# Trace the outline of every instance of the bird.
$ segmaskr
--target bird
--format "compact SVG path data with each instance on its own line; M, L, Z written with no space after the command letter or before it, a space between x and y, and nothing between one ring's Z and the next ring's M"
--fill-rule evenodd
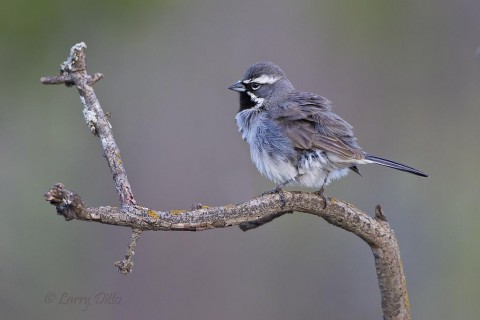
M325 186L337 179L344 177L351 171L361 175L357 166L363 164L377 164L427 178L426 173L406 165L367 153L358 144L351 125L331 110L333 105L330 100L317 94L296 90L281 68L272 62L257 62L249 67L242 79L232 84L228 89L238 92L240 106L235 118L241 137L249 144L251 159L260 173L277 184L275 188L262 194L280 193L287 184L319 189L315 193L320 195L326 208L327 201L324 195Z

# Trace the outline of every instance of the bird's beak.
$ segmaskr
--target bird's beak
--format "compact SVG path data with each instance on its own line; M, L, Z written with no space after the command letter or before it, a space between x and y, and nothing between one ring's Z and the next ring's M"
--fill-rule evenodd
M235 83L228 87L228 89L239 92L244 92L247 90L242 82L243 81L239 81Z

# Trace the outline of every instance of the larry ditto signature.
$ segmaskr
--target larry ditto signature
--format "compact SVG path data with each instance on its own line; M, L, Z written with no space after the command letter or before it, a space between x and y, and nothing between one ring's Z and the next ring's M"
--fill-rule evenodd
M87 311L91 304L100 305L117 305L121 303L121 297L114 292L100 292L94 295L88 295L82 296L72 295L67 292L66 291L57 296L56 292L50 291L45 296L45 303L49 304L68 305L76 305L81 306L83 311Z

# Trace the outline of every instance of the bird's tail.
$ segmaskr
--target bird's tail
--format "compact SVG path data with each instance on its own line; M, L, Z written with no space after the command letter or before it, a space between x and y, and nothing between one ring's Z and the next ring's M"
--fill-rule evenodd
M420 176L424 177L428 177L428 174L416 169L396 162L382 158L375 156L366 154L365 159L370 161L373 163L381 165L395 169L402 171L411 173Z

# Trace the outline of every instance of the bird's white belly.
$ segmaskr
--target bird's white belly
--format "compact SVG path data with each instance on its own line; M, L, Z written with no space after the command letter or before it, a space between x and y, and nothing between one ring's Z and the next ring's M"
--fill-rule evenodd
M334 162L331 161L332 154L328 155L320 150L306 154L301 158L298 164L299 175L294 184L312 188L321 188L324 184L327 185L332 181L343 177L349 173L348 165L340 166L333 165Z
M298 171L295 165L288 161L283 160L279 157L273 157L269 156L265 149L260 148L254 144L250 144L251 158L253 162L256 166L260 173L276 183L280 183L294 179L298 175Z

